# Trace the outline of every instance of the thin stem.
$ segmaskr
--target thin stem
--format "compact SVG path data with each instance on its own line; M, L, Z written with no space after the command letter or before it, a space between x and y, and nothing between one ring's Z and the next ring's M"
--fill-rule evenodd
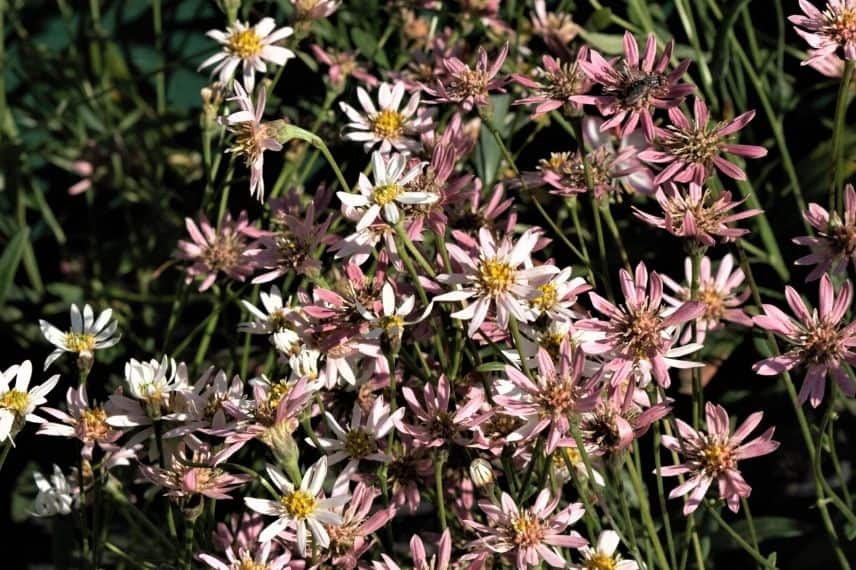
M741 505L743 509L745 518L749 532L751 543L754 549L760 552L756 529L753 516L752 516L749 504L745 497L741 497Z
M2 468L10 451L12 446L11 444L11 440L10 440L3 444L2 449L0 452L0 471L2 471Z
M435 456L434 470L435 490L437 497L437 508L440 525L442 530L446 530L447 526L447 521L443 482L443 471L446 459L445 452L438 452Z
M759 564L763 567L772 570L776 570L776 566L770 563L760 552L745 541L741 535L734 530L731 526L727 524L715 508L706 503L707 510L712 516L719 526L728 533L731 538Z
M185 538L183 564L183 568L186 570L190 570L192 567L193 554L194 536L196 517L188 517L185 521Z
M651 515L648 499L640 475L636 470L634 463L631 461L624 462L628 467L628 471L630 475L631 482L637 495L642 516L643 522L648 532L649 538L653 544L658 564L666 570L671 568L665 554L653 519Z
M846 170L843 163L843 137L846 127L846 115L849 98L849 88L854 70L854 61L846 60L842 77L839 86L835 110L832 144L832 161L830 199L830 212L835 210L843 214L843 192L841 186Z
M163 54L163 38L162 11L161 0L152 0L153 22L155 47L162 66L164 59ZM159 115L165 113L165 74L163 68L155 75L156 89L156 110Z
M660 426L659 422L654 422L654 459L657 476L656 481L659 505L666 534L667 544L671 568L677 568L677 562L674 541L664 488L662 477L660 475L662 461L660 454L661 439Z
M701 367L695 367L692 371L693 422L693 427L698 431L704 412L704 397L701 382ZM691 255L691 299L698 300L700 283L700 265L703 254L701 249L695 248ZM697 319L692 322L692 332L697 339Z

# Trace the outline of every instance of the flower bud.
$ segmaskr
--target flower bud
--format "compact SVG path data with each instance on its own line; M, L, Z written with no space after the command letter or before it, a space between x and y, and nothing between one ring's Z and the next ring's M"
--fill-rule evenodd
M470 463L469 470L470 477L476 487L481 488L485 488L491 486L495 483L495 478L493 470L489 462L482 458L477 458Z

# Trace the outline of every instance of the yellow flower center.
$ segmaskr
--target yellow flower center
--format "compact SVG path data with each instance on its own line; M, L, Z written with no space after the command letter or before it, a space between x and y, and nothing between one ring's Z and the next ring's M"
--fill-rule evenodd
M519 547L531 547L540 544L544 534L541 522L530 513L524 512L512 520L513 542Z
M555 306L558 301L558 293L556 287L551 281L537 288L540 294L530 302L533 308L543 311L549 310Z
M615 570L617 567L617 563L613 557L602 553L596 553L584 562L584 568L587 570Z
M243 30L234 32L229 36L227 44L227 49L233 54L243 59L247 59L257 55L262 51L262 42L260 37L256 34L254 29L249 28Z
M281 498L280 501L294 519L304 519L313 513L316 507L317 500L305 490L297 490L292 493Z
M271 385L268 395L267 404L271 410L275 410L279 405L283 397L287 395L291 388L284 382L278 382Z
M383 318L383 327L387 335L391 337L398 336L401 332L404 326L404 319L398 315L394 315Z
M281 331L291 328L287 325L289 325L289 321L286 313L283 309L279 309L270 314L268 320L270 326L273 331Z
M242 554L240 561L236 561L233 565L234 570L266 570L269 566L265 563L257 563L247 554Z
M66 349L71 352L81 353L84 352L93 352L96 342L94 335L73 332L65 333L65 341Z
M723 317L725 309L724 300L722 295L714 286L710 286L699 289L699 300L704 303L705 307L703 318L712 319L719 319Z
M394 201L400 193L402 189L398 184L388 184L380 186L374 188L372 192L372 198L375 203L381 206L384 206Z
M836 41L843 44L852 41L856 40L856 10L848 7L838 9L841 11L827 10L825 14L827 21L826 28Z
M8 409L19 415L23 414L27 408L29 403L29 397L26 392L16 389L11 389L0 397L0 408Z
M700 451L700 461L705 471L711 475L716 475L721 473L734 466L735 462L733 458L732 450L726 444L718 442L709 443L709 444Z
M345 451L353 458L363 458L377 450L377 446L375 440L365 431L359 428L350 430L346 435L344 446Z
M375 135L383 139L395 138L401 135L404 129L405 118L400 112L390 109L384 109L372 120L372 129Z
M106 422L107 414L102 408L99 407L82 411L80 420L83 430L84 437L88 439L98 440L106 437L110 430L109 426Z
M478 280L480 287L490 295L495 296L507 292L515 280L515 271L507 262L494 259L489 259L481 262L479 266L479 273Z

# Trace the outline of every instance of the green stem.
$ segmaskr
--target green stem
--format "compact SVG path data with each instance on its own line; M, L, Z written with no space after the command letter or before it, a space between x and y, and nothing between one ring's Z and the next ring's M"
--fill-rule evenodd
M849 101L849 88L854 70L854 61L846 60L842 77L839 86L835 110L832 144L832 162L830 200L830 213L834 210L843 213L843 193L841 185L845 177L846 168L843 162L843 136L846 129L846 114Z
M669 552L669 559L671 564L671 568L677 568L677 561L673 535L671 525L666 499L662 477L659 475L662 461L660 454L661 439L660 426L659 422L654 422L654 459L657 476L656 483L659 505L666 533L667 545Z
M770 570L776 570L776 566L770 563L760 552L745 541L741 535L734 530L731 526L727 524L715 508L706 503L707 510L712 516L719 526L729 534L733 540L759 564L763 567Z
M185 545L183 561L183 568L186 570L191 570L193 557L194 534L196 521L196 517L190 517L185 520Z
M437 506L439 522L442 530L446 530L447 526L447 520L445 502L443 483L443 471L446 459L445 452L440 451L435 455L434 472L435 491L437 496Z
M704 398L701 381L701 368L695 367L692 371L693 424L693 427L697 430L699 429L701 420L704 414ZM700 277L700 263L703 256L703 250L696 246L691 253L691 299L698 300L699 295ZM697 339L697 321L693 321L692 326L694 341Z
M0 451L0 471L2 471L2 468L10 452L12 446L11 444L11 440L7 440L3 445Z
M760 552L756 529L753 516L752 516L749 504L745 497L741 497L741 505L743 509L745 518L749 532L751 543L753 547L756 551Z
M648 532L649 538L653 545L657 562L663 569L668 570L671 568L665 554L653 519L651 514L648 500L640 474L636 470L634 463L631 461L624 462L628 467L628 471L630 475L631 482L637 495L643 522Z
M161 66L165 60L163 52L163 42L162 11L161 0L152 0L153 22L155 41L155 49L158 55ZM156 109L159 116L165 112L165 74L162 67L155 77L156 87Z

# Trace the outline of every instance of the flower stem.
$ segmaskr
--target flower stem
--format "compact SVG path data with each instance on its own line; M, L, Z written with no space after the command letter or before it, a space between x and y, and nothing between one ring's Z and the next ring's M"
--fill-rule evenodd
M693 427L698 431L704 412L704 398L701 380L701 367L696 367L692 369L693 422ZM700 283L700 263L704 252L699 248L694 248L691 255L691 300L698 300ZM693 341L697 342L697 335L698 321L697 319L692 322Z
M435 456L434 468L435 490L437 497L437 508L440 525L442 530L446 530L447 526L447 521L443 483L443 471L446 459L445 452L440 451Z
M9 440L4 443L0 452L0 471L2 471L2 468L10 451L12 446L11 444L11 440ZM0 0L1 3L4 0Z
M671 568L665 554L653 519L650 511L648 499L639 473L637 472L633 461L626 461L625 463L628 467L628 471L630 475L631 482L637 495L642 516L643 522L648 532L648 536L653 545L658 564L666 570Z
M661 469L661 458L660 454L661 440L660 426L658 422L654 422L654 459L657 476L656 481L659 505L666 533L667 545L669 552L669 559L671 564L671 568L677 568L677 560L675 550L674 541L669 514L667 506L663 482L662 478L659 474Z
M716 508L704 503L708 511L720 527L728 533L735 542L757 562L763 567L770 570L776 570L776 566L770 563L760 552L745 541L731 526L727 524L718 512Z
M854 70L854 61L846 60L842 77L839 86L835 110L832 144L832 161L830 199L830 212L835 210L843 214L843 192L841 187L846 169L843 163L843 136L846 129L846 114L849 101L849 88Z
M188 517L185 521L185 540L184 547L185 545L183 560L183 568L186 570L190 570L192 567L193 554L194 536L196 517Z

